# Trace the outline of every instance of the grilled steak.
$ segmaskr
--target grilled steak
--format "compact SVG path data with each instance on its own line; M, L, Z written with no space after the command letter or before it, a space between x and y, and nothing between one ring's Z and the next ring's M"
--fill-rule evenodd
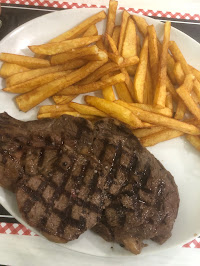
M167 240L171 235L171 231L178 212L179 198L177 187L171 174L163 167L159 161L142 146L132 132L123 125L112 119L105 119L97 122L95 126L96 141L94 141L94 150L97 155L103 164L109 169L107 181L107 196L106 207L103 212L101 221L92 229L108 241L114 241L120 244L132 252L136 254L140 253L142 247L144 246L143 239L151 239L161 244Z
M23 122L14 119L5 114L0 114L0 185L16 192L19 208L23 217L30 225L35 227L50 240L58 242L65 242L75 239L86 230L91 228L108 241L115 241L134 253L139 253L144 245L142 240L151 239L161 244L169 238L176 218L179 204L179 199L177 187L171 174L165 170L158 160L143 147L128 128L114 119L103 119L98 121L93 125L88 121L82 118L75 118L71 116L63 116L57 119L46 119L37 121Z

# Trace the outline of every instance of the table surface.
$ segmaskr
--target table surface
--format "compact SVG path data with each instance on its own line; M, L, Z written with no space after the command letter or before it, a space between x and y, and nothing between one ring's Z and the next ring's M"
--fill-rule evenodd
M21 4L17 4L13 2L12 4L5 3L4 4L2 0L2 11L0 17L1 24L0 29L0 40L5 36L11 31L20 25L34 18L48 13L57 10L63 10L63 5L57 8L50 6L46 7L42 6L26 6ZM174 17L168 18L165 16L161 17L155 16L150 16L161 21L171 20L172 26L184 32L200 43L200 20L190 19L179 19ZM18 224L14 217L12 217L0 204L0 223L11 224ZM13 236L9 236L7 236L8 242ZM0 251L0 263L4 263L1 260L1 248ZM199 0L193 2L194 4L198 4ZM6 239L6 234L5 234L2 239ZM5 263L10 263L10 259ZM0 238L0 245L1 247L1 236ZM128 1L123 1L124 4ZM146 1L142 1L143 4ZM18 251L18 255L21 253ZM75 2L80 2L79 0ZM85 0L81 2L86 2ZM188 248L190 245L188 243ZM96 1L95 3L100 2ZM198 11L200 12L200 8ZM199 245L200 248L200 242ZM199 256L200 259L200 253ZM15 260L16 262L16 257Z

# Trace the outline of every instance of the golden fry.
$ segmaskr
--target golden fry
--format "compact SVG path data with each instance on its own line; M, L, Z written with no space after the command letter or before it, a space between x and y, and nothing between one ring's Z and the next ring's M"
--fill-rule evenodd
M126 79L125 78L124 74L120 73L120 74L106 78L103 80L99 81L84 85L76 85L68 87L67 87L58 93L57 95L74 95L82 94L99 90L104 87L107 86L114 85L118 83L122 82Z
M168 51L167 58L167 73L171 81L175 86L176 82L176 78L174 73L175 61L171 54L170 55Z
M136 107L149 112L158 114L169 117L172 117L172 110L166 107L161 109L155 108L154 106L146 104L134 103L129 104L134 107Z
M163 130L148 136L140 138L140 140L141 144L145 147L153 146L161 142L169 140L183 135L184 133L180 131L172 129L165 129Z
M86 37L98 35L98 31L96 25L94 25L94 24L90 26L84 33L82 37Z
M118 65L121 65L123 62L123 57L120 56L113 53L108 53L108 55L109 59L110 59L115 63Z
M20 73L15 74L6 79L6 85L8 86L12 86L20 83L25 82L33 78L35 78L46 74L51 73L69 70L74 69L81 67L85 64L85 61L81 59L76 60L70 61L66 64L55 66L44 68L35 69Z
M67 104L72 101L72 100L78 96L79 95L71 95L65 96L67 95L60 95L62 96L58 95L56 95L52 97L54 101L58 106L58 104L60 105Z
M41 106L38 112L38 114L51 113L58 112L73 111L73 107L72 109L69 105L65 104L66 105L47 105Z
M173 104L172 94L169 92L167 92L166 99L166 104L165 104L167 108L170 108L168 109L172 110L172 112L173 112ZM174 114L172 113L172 115Z
M109 115L110 116L117 119L122 122L126 123L128 125L132 128L137 128L142 127L143 124L142 123L134 114L127 109L113 102L102 99L97 97L89 96L85 96L85 100L88 104L93 106Z
M95 108L95 107L82 104L78 104L78 103L71 102L70 104L69 102L69 106L79 113L85 115L91 115L101 117L108 117L106 116L108 115L103 112Z
M130 93L128 89L127 88L126 84L124 82L122 83L115 84L115 88L119 99L129 103L132 103L133 101Z
M176 62L174 68L174 73L176 80L177 84L179 85L183 84L185 77L185 75L182 69L181 64L180 62Z
M97 36L84 37L71 40L68 40L57 43L50 43L39 45L35 45L29 46L29 49L33 52L39 54L49 55L53 55L66 52L76 48L84 47L85 46L95 42L101 39L102 37L101 35L97 35Z
M87 30L90 26L95 24L100 21L106 18L106 15L104 11L102 11L88 18L78 25L64 33L52 39L50 42L60 42L62 41L76 38Z
M4 88L3 90L7 92L16 93L25 93L30 91L36 88L54 80L64 76L67 75L73 71L67 70L69 71L64 71L60 72L50 73L34 78L22 83L17 84L9 87Z
M142 49L140 54L140 58L134 79L134 97L137 102L142 103L143 103L144 99L144 87L146 75L147 70L148 56L148 37L146 37L144 41Z
M113 32L112 38L114 42L116 47L118 47L120 32L120 26L115 26Z
M158 50L157 37L156 33L155 28L152 24L151 26L148 26L149 45L149 60L151 72L153 84L154 90L156 87L157 81L158 69L159 59Z
M4 62L1 67L0 72L0 76L4 78L8 78L8 77L13 75L17 73L21 73L22 72L27 71L30 69L16 64L15 64Z
M97 54L84 56L80 58L82 59L90 61L102 61L107 60L108 56L106 52L99 50Z
M176 112L174 118L178 120L182 120L184 118L185 114L185 113L187 109L184 103L180 98L177 104Z
M119 55L117 48L116 44L115 46L115 41L113 39L110 35L106 34L105 36L108 41L108 43L112 51L112 53L116 54L114 55Z
M136 35L137 49L137 54L139 58L141 50L141 45L140 38L137 33Z
M145 38L146 34L147 35L148 30L147 27L148 29L148 24L144 18L136 15L134 15L132 16L139 30Z
M118 4L118 2L114 0L110 0L109 4L108 15L106 27L106 34L110 35L111 36L112 36L115 24L116 12ZM105 37L104 44L107 49L108 47L108 41Z
M147 66L147 70L146 75L144 87L144 103L151 104L153 103L153 94L154 96L153 89L153 84L150 72L149 63Z
M74 71L68 75L55 80L41 86L31 91L19 96L16 98L16 102L20 110L24 111L25 112L29 110L46 99L54 95L63 89L70 86L89 75L90 73L94 71L98 68L103 64L106 63L102 61L98 61L96 62L90 62L86 65L75 71Z
M200 150L200 137L199 136L187 135L186 134L186 139L191 143L193 147L197 149L199 152Z
M122 14L122 19L120 31L119 41L118 48L119 53L121 56L124 41L126 28L127 26L128 19L130 16L130 15L125 9Z
M0 60L4 62L15 64L28 68L32 69L39 68L48 67L50 66L50 62L47 60L36 58L28 56L19 55L6 53L1 53L0 56Z
M96 118L95 116L89 115L84 115L77 112L64 111L62 112L54 112L48 113L38 114L37 117L38 119L49 118L57 118L63 115L69 115L77 117L82 117L86 119L92 120Z
M190 68L192 72L192 73L196 78L200 83L200 71L195 68L191 66L190 67Z
M52 56L50 62L51 60L51 65L54 65L63 64L70 60L79 58L85 56L89 55L93 55L98 54L99 50L97 46L95 45L93 45L89 47L86 47L74 49L65 53L62 53Z
M140 138L145 137L150 135L161 131L165 129L164 127L155 126L155 127L148 128L136 129L132 131L134 135L138 138Z
M166 127L180 131L188 134L195 135L199 135L200 133L200 129L192 125L179 121L176 120L172 118L167 117L157 114L149 112L142 110L139 108L131 106L131 104L126 103L122 101L119 100L114 102L128 109L133 113L140 119L145 122L151 123L157 125Z
M161 108L165 107L166 95L166 84L167 66L167 62L168 46L170 38L170 34L171 22L167 21L165 24L164 37L162 46L162 50L161 54L160 59L158 70L158 75L156 89L154 97L154 104L157 108Z
M179 99L179 97L177 93L175 88L174 87L174 86L168 76L166 78L166 88L168 92L170 92L173 98L178 101Z
M112 86L112 85L108 86L107 86L103 88L102 89L103 98L110 101L114 101L116 100Z

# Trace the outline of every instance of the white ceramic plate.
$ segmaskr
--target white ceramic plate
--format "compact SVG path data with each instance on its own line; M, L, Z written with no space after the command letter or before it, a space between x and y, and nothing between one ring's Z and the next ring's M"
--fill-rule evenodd
M149 149L163 164L174 176L179 189L180 197L180 206L178 216L170 239L161 246L151 241L147 241L149 247L143 248L142 255L149 254L175 246L184 244L200 233L200 209L199 205L200 199L200 195L199 191L200 185L200 158L199 153L182 138L179 138L159 144ZM7 52L28 55L32 54L27 48L28 45L45 43L52 38L76 25L88 17L100 11L100 9L78 9L55 12L35 19L21 26L5 37L0 44L0 52ZM89 231L81 235L79 239L66 244L59 245L63 248L95 256L112 257L128 256L135 257L133 255L116 244L105 242L102 238ZM186 35L172 27L171 35L171 39L176 41L189 63L195 67L200 68L200 45L195 41ZM12 94L8 94L0 91L0 112L6 112L17 119L26 120L36 119L37 107L25 114L18 110L13 100L14 98ZM0 188L0 203L15 217L23 224L30 228L21 218L19 213L14 195L6 190ZM162 38L163 32L163 24L150 18L146 18L147 22L155 25L159 38ZM100 34L104 32L105 26L105 21L98 24L98 29ZM119 24L120 18L121 12L119 12L117 18ZM76 101L81 102L81 97L77 97ZM0 87L4 86L2 79ZM31 230L36 231L32 227ZM50 102L46 101L43 104Z

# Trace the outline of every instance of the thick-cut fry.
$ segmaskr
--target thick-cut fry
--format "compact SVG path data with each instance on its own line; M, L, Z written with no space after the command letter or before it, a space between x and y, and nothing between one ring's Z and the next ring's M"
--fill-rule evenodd
M144 137L140 138L140 141L142 145L146 147L153 146L158 143L172 139L183 135L184 133L180 131L172 129L165 129L162 131L160 131L151 135Z
M116 54L114 55L119 55L117 48L117 45L116 47L115 42L111 36L107 34L105 34L105 36L108 41L108 43L111 49L112 53Z
M148 28L147 30L148 24L144 18L136 15L134 15L132 16L139 30L145 38L146 34L147 36Z
M195 68L191 66L190 67L190 68L193 74L200 83L200 71Z
M173 84L172 83L168 76L166 78L166 88L168 92L170 92L173 98L178 101L179 99L179 98L178 94L177 94Z
M119 99L129 103L132 103L133 101L130 93L128 89L127 88L126 84L124 82L122 83L115 84L115 88Z
M81 114L88 115L92 115L102 117L108 117L106 116L108 115L103 112L95 108L95 107L82 104L78 104L78 103L71 102L70 104L69 102L69 106L79 113Z
M186 139L191 143L193 147L197 149L199 152L200 150L200 137L199 136L187 135L186 134Z
M179 84L177 85L181 85L184 81L185 77L185 75L182 69L181 64L180 62L176 62L174 68L174 72L176 80L176 82Z
M81 67L86 63L85 60L79 59L71 61L70 61L66 64L55 66L44 68L31 70L20 73L15 74L6 79L6 84L7 86L11 86L24 82L33 78L35 78L45 74L63 71L74 69Z
M141 43L140 38L138 34L136 34L137 50L137 52L138 58L140 56L141 48Z
M167 92L166 99L166 104L165 104L167 108L170 108L168 109L172 110L172 112L173 112L173 104L172 94L169 92ZM172 115L174 114L172 113Z
M160 114L164 116L171 117L172 117L172 110L166 107L162 109L155 108L154 106L146 104L134 103L129 104L134 107L136 107L142 109L142 110L154 113Z
M107 53L104 51L99 50L97 54L93 55L89 55L81 57L81 59L87 60L90 61L103 61L107 59L108 57Z
M107 86L103 88L102 89L103 98L110 101L114 101L116 100L112 86L112 85L108 86Z
M58 95L56 95L52 97L55 103L60 105L67 104L72 101L72 100L78 96L79 95L71 95L65 96L67 95L60 95L62 96Z
M112 36L115 24L116 15L117 5L118 7L118 2L114 0L110 0L109 4L108 15L106 29L106 34L110 35L111 36ZM104 44L107 49L108 47L108 41L105 37Z
M158 50L157 37L156 33L155 28L152 24L151 26L148 26L149 46L149 60L151 72L153 84L154 90L156 87L157 81L158 69L159 59Z
M106 51L106 49L103 42L103 39L100 39L100 40L96 42L96 45L100 50L105 51Z
M184 81L183 85L178 88L177 91L178 94L185 104L190 112L199 120L200 120L200 109L198 105L199 104L196 104L192 98L190 93L193 86L193 81L191 77L191 84L186 85L186 82ZM191 76L192 75L187 75L185 79L186 81L187 77Z
M167 73L171 81L175 86L176 83L176 78L174 73L175 61L174 59L168 51L167 58Z
M98 31L96 25L91 25L84 33L82 37L86 37L98 35Z
M160 114L157 114L145 111L139 108L132 106L132 105L119 100L114 102L128 109L132 112L140 119L145 122L151 123L157 125L166 127L180 131L181 131L188 134L195 135L199 135L200 133L200 129L192 125L179 121L175 120L175 119L159 115Z
M144 87L144 103L151 104L153 103L153 85L151 76L150 72L149 63L147 66L147 70L146 75Z
M132 81L126 69L127 68L121 68L121 72L125 75L125 83L127 87L127 88L129 91L133 99L134 97L133 83Z
M126 30L125 35L124 41L122 49L122 55L124 58L128 58L132 56L137 56L137 48L136 31L136 27L134 21L129 17ZM132 75L135 73L136 69L136 67L135 66L131 66L127 68L128 73Z
M74 49L65 53L62 53L52 56L50 62L51 60L51 64L54 65L63 64L70 60L79 58L85 56L91 55L98 54L99 50L97 46L95 45L93 45L89 47L86 47Z
M104 11L102 11L88 18L78 25L64 33L52 39L50 42L60 42L62 41L76 38L87 30L90 26L95 24L100 21L106 18L106 15Z
M132 56L134 57L131 57L124 59L122 63L120 65L121 68L128 68L130 66L135 66L137 68L136 64L138 64L139 60L140 59L136 56Z
M121 26L119 40L118 49L120 56L122 52L123 42L124 44L125 33L127 25L128 19L130 16L130 15L125 9L122 14L122 17Z
M39 54L49 55L53 55L66 52L76 48L84 47L85 46L95 42L101 39L102 37L101 35L97 35L97 36L84 37L71 40L68 40L57 43L50 43L39 45L35 45L29 46L29 49L33 52Z
M22 72L27 71L30 69L16 64L13 64L5 62L2 64L2 66L0 70L0 76L4 78L6 78L17 73L21 73Z
M108 55L109 59L110 59L117 64L120 65L123 63L123 57L120 56L113 53L108 53Z
M47 60L36 58L28 56L20 55L5 53L1 53L0 56L0 60L4 62L15 64L28 68L32 69L39 68L48 67L50 66L50 62Z
M97 117L90 115L84 115L77 112L64 111L62 112L54 112L48 113L38 114L37 117L38 119L49 118L55 118L59 117L63 115L69 115L77 117L82 117L89 120L93 120Z
M54 80L67 75L73 71L69 70L68 71L64 71L60 72L50 73L34 78L22 83L17 84L9 87L4 88L3 90L7 92L16 93L25 93L30 91L36 88Z
M72 108L67 104L63 105L47 105L41 106L38 112L38 114L51 113L58 112L73 111L75 110Z
M68 75L55 80L41 86L29 92L19 96L16 98L16 102L20 110L24 111L25 112L29 110L46 99L52 96L60 91L65 88L70 86L89 75L90 73L94 71L98 68L103 64L106 62L102 61L98 61L96 62L90 62L86 65L79 69L75 71L74 71Z
M165 24L164 37L162 46L162 50L161 54L160 59L158 70L158 75L156 89L154 97L154 104L157 108L161 108L165 107L166 95L166 84L167 66L167 62L168 46L170 38L170 34L171 22L167 21Z
M115 26L113 32L112 38L114 42L116 47L118 47L120 32L120 26Z
M148 56L148 37L146 37L144 41L142 49L140 54L140 58L134 79L134 97L137 102L142 103L143 103L144 99L144 87L146 75L147 70Z
M132 131L135 136L139 138L145 137L150 135L164 130L166 128L162 127L156 126L154 127L148 128L136 129Z
M76 85L68 87L67 87L58 93L58 95L68 95L81 94L96 91L106 86L114 85L121 82L125 81L125 77L124 74L120 73L120 74L106 78L103 80L99 81L84 85Z
M88 104L93 106L111 116L112 117L117 119L125 123L131 127L132 128L137 128L142 127L143 124L142 123L132 112L122 106L110 101L96 97L90 96L85 96L85 100Z

